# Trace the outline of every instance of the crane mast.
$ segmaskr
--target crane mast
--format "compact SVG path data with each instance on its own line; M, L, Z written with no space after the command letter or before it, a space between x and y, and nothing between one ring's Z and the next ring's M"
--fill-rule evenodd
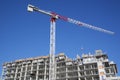
M55 29L56 31L55 27L56 29L55 22L56 18L51 17L50 31L50 55L49 59L50 57L49 68L49 80L55 80L56 79L56 75L55 70L56 72L55 68L56 70L55 65L56 65L55 62Z
M28 5L28 11L32 12L35 11L48 15L51 17L50 24L50 49L49 54L50 52L49 59L49 80L56 80L56 67L55 52L55 36L56 24L55 26L56 19L60 19L74 24L88 28L102 32L110 34L114 34L114 32L100 28L100 27L93 26L82 22L80 21L75 20L70 18L59 15L53 12L48 12L40 9L32 5Z

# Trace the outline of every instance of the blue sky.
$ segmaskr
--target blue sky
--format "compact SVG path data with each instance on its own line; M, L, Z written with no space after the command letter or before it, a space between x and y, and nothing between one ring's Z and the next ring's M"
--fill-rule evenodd
M90 53L88 52L94 53L94 51L98 49L102 49L106 54L108 54L110 60L112 60L117 64L119 73L118 76L120 73L120 62L119 60L120 56L119 51L120 53L120 46L119 48L120 42L120 4L119 6L120 2L119 0L0 0L0 75L2 71L2 65L4 62L8 62L23 58L34 57L38 56L47 55L49 54L49 42L50 22L50 17L46 15L34 12L33 13L27 12L27 6L28 4L32 4L44 10L53 11L64 16L65 16L96 26L113 31L116 34L112 35L111 35L104 33L81 27L61 20L57 20L56 25L56 54L61 53L59 52L64 52L68 57L75 58L77 54L82 55L82 53ZM83 48L82 52L81 48Z

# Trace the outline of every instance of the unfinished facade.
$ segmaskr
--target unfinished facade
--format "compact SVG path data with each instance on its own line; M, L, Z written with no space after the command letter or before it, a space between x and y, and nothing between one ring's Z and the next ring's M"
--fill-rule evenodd
M109 61L108 56L105 54L100 50L96 50L96 51L94 55L88 54L83 54L82 57L81 57L77 55L77 58L74 60L71 59L64 55L64 53L62 53L56 56L55 58L56 66L55 64L56 70L56 80L105 80L106 78L115 77L116 77L117 69L116 65L113 61ZM2 79L5 80L48 80L49 78L49 56L39 56L41 57L29 58L25 59L17 60L13 62L4 63L3 66Z

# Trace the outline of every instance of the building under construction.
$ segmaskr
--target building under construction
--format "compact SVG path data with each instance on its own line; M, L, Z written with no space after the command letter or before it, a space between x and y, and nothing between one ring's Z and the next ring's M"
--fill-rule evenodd
M84 54L80 57L78 54L75 60L69 58L63 53L61 53L55 56L55 74L56 72L55 79L58 80L120 80L120 78L117 78L116 73L117 75L117 68L116 64L112 61L109 60L107 54L105 54L101 51L103 50L96 50L94 55L88 54ZM39 56L41 57L30 58L17 60L12 62L8 62L3 64L2 79L3 80L49 80L49 56Z

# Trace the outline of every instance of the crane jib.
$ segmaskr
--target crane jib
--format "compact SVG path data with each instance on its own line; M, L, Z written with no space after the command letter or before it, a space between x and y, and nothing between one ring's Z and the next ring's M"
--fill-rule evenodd
M87 24L83 22L72 19L64 16L59 15L54 12L51 12L52 16L58 16L58 19L60 19L74 24L88 28L102 32L110 34L114 34L114 32L108 30L98 27L88 24Z
M114 32L108 30L98 27L88 24L87 24L83 22L79 21L69 18L62 16L59 15L59 18L63 20L74 24L88 28L102 32L110 34L114 34Z
M88 24L84 23L80 21L75 20L70 18L68 18L68 22L82 26L88 28L102 32L110 34L114 34L114 32L108 30L98 27Z

